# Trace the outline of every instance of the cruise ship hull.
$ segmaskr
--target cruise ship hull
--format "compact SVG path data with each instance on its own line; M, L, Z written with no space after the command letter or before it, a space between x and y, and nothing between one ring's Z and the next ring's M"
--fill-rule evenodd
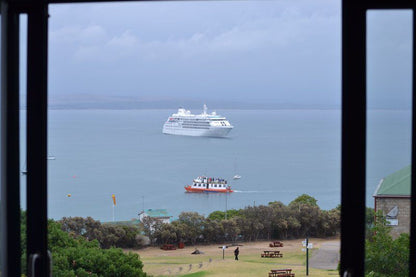
M227 127L213 127L205 129L189 128L178 127L172 126L164 126L163 131L164 134L176 135L193 136L219 137L224 137L228 135L232 128L231 126Z

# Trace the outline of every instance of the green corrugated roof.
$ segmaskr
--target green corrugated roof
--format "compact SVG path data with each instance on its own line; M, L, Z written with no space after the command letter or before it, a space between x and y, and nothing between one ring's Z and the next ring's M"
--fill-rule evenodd
M150 217L171 217L167 211L166 209L148 209L144 212Z
M409 195L410 197L411 191L411 167L410 165L406 167L382 179L382 180L375 194L376 196L385 195Z
M119 225L134 226L139 226L141 222L139 221L141 220L136 219L128 221L119 221L103 222L103 224L115 225Z

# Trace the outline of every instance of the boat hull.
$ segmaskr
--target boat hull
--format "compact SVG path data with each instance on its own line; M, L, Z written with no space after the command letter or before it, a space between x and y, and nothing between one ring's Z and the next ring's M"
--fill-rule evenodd
M186 193L187 192L201 193L205 192L222 193L232 192L234 191L230 188L223 189L201 188L194 188L190 186L185 186Z
M216 137L223 137L227 136L230 131L231 131L233 127L232 126L222 127L212 127L204 129L194 128L183 128L179 126L166 126L166 124L163 128L163 133L166 134L174 135L191 136L195 136Z

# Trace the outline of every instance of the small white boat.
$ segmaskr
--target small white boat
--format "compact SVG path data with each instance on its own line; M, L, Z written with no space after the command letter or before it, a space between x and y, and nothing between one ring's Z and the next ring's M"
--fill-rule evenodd
M242 177L240 175L236 175L232 178L235 180L239 179Z
M54 160L57 158L54 156L47 156L47 160Z

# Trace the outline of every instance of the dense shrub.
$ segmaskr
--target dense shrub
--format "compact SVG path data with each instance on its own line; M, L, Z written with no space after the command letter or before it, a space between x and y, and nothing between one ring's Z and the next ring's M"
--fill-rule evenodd
M130 248L139 248L143 246L143 241L140 234L140 230L136 227L132 226L120 225L102 224L98 221L90 217L85 218L79 217L65 217L60 220L62 230L70 234L75 237L82 237L90 241L97 240L102 248L107 249L111 247Z
M393 239L390 234L390 230L391 228L385 225L385 220L378 216L376 223L371 229L371 234L366 240L366 249L365 266L366 276L370 277L382 277L393 276L400 277L409 276L409 262L410 240L409 234L401 234L397 239Z
M137 254L129 253L125 253L120 249L116 248L104 249L100 248L100 243L96 240L91 240L81 235L76 235L63 231L61 224L52 220L48 220L48 246L52 254L53 266L52 270L53 276L60 277L70 277L95 276L112 277L116 276L131 277L137 277L148 276L142 271L143 265ZM22 273L26 274L25 258L26 256L26 239L24 231L22 234L22 265ZM23 211L22 216L22 230L26 229L25 213ZM86 233L81 228L77 231Z
M321 210L317 204L317 200L310 196L304 194L298 197L287 206L280 202L271 202L267 205L251 206L238 210L231 210L227 212L227 219L225 219L225 213L220 211L216 211L210 214L207 218L195 212L184 212L180 214L178 220L174 221L170 224L164 224L150 218L143 219L145 234L150 238L152 243L157 244L185 242L193 245L197 243L218 243L226 241L234 242L238 240L253 241L260 239L277 239L298 238L307 236L320 237L326 237L336 235L339 230L340 222L340 207L327 211Z

